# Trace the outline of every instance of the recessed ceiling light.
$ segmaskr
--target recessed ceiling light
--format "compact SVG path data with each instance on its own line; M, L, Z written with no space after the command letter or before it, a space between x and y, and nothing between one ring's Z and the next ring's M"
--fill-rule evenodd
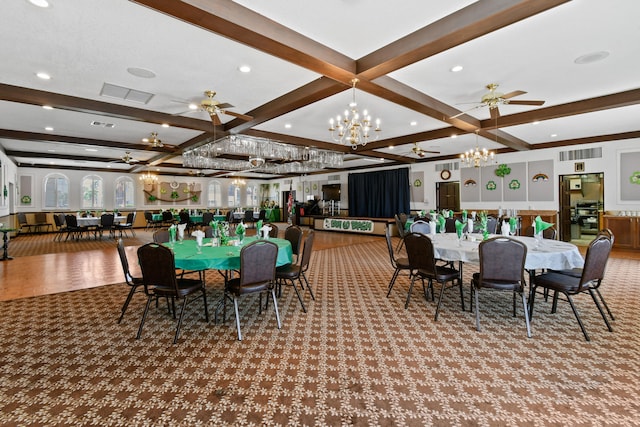
M554 138L558 136L558 135L554 133L555 134L551 134L550 137Z
M99 150L92 148L86 148L85 151L93 152L97 152Z
M537 125L541 122L537 121L532 122L533 125Z
M170 125L166 123L163 123L161 126L165 128L171 127L170 126Z
M251 71L251 67L247 65L242 65L238 68L240 72L245 73L249 73Z
M609 56L609 52L605 51L601 51L597 52L594 52L583 55L575 59L574 63L581 65L588 64L600 61L604 59Z
M417 125L417 121L411 121L410 124L411 126L415 126Z
M452 140L453 139L456 139L457 138L457 134L455 134L451 135Z
M287 123L283 126L287 129L289 129L293 126L289 123Z
M108 163L107 168L111 168L111 164L110 166Z
M36 6L38 7L45 8L49 7L50 3L46 0L28 0L31 4Z
M459 72L463 70L463 66L459 65L455 65L457 66L453 66L450 70L452 72Z
M46 80L50 80L51 78L51 77L48 73L42 72L38 72L37 74L36 72L36 76L41 79Z
M147 138L142 138L142 142L148 143L149 141L149 139Z
M199 107L198 105L194 103L190 103L188 106L189 109L193 110L197 110Z
M55 162L51 161L50 162L51 165L55 165Z
M46 151L51 152L55 152L57 151L53 149L49 149Z
M44 128L46 129L45 130L49 131L53 131L54 129L53 127L49 126L48 126Z
M393 150L394 148L394 146L388 146L388 149Z
M156 74L152 71L147 69L132 67L126 68L128 73L137 77L144 78L152 78L156 77Z
M52 110L53 108L52 106L48 105L44 105L41 107L47 110Z

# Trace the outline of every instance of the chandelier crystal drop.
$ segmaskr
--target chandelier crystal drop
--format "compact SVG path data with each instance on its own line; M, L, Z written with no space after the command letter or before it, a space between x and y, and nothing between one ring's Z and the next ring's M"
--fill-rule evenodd
M378 140L380 131L380 119L375 119L375 128L372 127L372 122L371 117L365 109L361 117L357 107L357 103L355 97L356 92L355 87L359 80L355 78L351 80L353 95L352 101L349 105L348 109L344 111L344 117L338 115L335 120L332 117L329 121L329 129L333 140L344 145L349 145L355 150L359 145L365 146L368 142ZM373 135L370 134L373 130Z

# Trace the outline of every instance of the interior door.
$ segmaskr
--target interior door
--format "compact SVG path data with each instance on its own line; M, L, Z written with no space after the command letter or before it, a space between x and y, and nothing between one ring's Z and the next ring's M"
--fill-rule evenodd
M560 240L568 242L571 241L571 205L570 182L565 176L560 181L560 187L559 191L560 197Z
M436 183L437 203L437 209L440 210L444 209L448 209L452 210L456 212L460 210L460 205L459 182L440 182Z

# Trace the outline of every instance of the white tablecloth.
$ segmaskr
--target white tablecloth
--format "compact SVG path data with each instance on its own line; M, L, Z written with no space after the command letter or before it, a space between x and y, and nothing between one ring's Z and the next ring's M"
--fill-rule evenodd
M100 217L77 217L77 223L79 227L95 226L100 225ZM126 222L127 216L114 216L114 224L117 224L121 222Z
M545 269L559 270L583 267L584 261L577 247L570 243L555 240L543 239L538 243L534 237L513 236L513 238L525 243L527 247L527 256L525 262L526 270ZM456 233L446 233L430 236L434 245L434 253L436 258L448 261L457 261L479 263L479 254L478 247L482 239L482 235L470 235L476 241L464 240L458 241Z

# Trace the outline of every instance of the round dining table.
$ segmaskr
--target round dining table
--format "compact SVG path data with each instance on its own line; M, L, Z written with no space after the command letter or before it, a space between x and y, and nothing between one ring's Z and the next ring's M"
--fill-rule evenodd
M245 237L242 245L236 245L238 239L229 241L235 245L230 246L212 246L212 238L205 238L200 254L198 253L196 241L191 239L173 243L165 243L165 245L173 249L175 261L175 267L179 269L190 270L205 270L209 269L222 270L236 270L240 269L240 252L243 246L258 240L256 236ZM287 239L271 238L267 240L274 243L278 246L278 253L276 266L280 266L292 263L293 257L292 248L290 243Z

